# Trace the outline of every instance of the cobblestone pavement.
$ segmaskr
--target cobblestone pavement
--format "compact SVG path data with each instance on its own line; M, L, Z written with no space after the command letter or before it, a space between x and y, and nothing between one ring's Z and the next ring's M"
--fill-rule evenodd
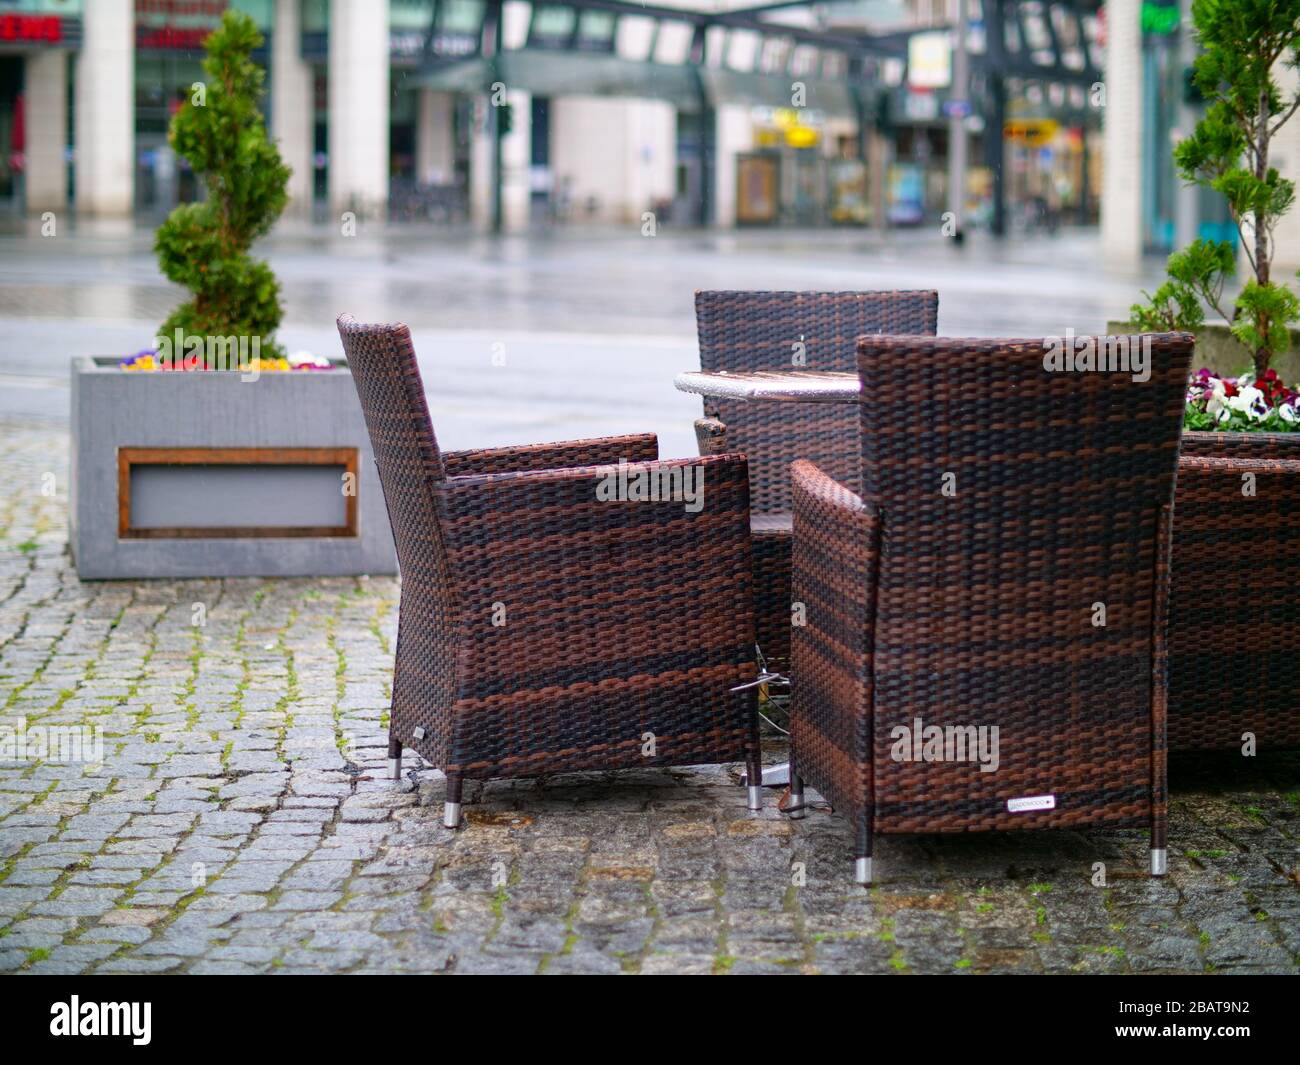
M65 553L66 435L45 424L0 422L0 695L6 725L89 725L103 730L102 765L31 760L0 761L0 970L35 972L851 972L1296 972L1300 945L1296 836L1300 835L1300 758L1174 759L1169 878L1146 877L1146 833L1089 831L1012 837L886 838L878 848L879 885L869 892L852 887L848 824L820 809L796 825L776 812L774 792L762 814L747 814L734 767L577 776L467 788L467 827L455 833L440 828L441 774L417 764L398 785L381 778L397 589L392 579L79 583Z

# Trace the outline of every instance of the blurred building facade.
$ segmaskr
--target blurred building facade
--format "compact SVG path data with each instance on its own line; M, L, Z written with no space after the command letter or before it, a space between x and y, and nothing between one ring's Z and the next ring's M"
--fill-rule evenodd
M964 200L968 219L996 229L1095 221L1106 204L1108 245L1118 257L1163 247L1214 218L1211 202L1189 223L1168 163L1169 135L1189 115L1165 102L1189 59L1177 0L954 0L850 0L821 4L750 0L293 0L0 0L0 140L8 147L0 174L0 200L29 213L70 206L87 215L158 214L201 193L192 174L166 145L167 122L202 76L202 40L228 6L249 12L266 35L267 121L290 167L292 209L302 214L460 220L506 229L558 223L714 225L903 225L938 223L946 202L948 141L956 114L971 145ZM957 2L966 2L972 75L967 93L951 85L951 34ZM1103 155L1123 160L1106 175L1103 197Z

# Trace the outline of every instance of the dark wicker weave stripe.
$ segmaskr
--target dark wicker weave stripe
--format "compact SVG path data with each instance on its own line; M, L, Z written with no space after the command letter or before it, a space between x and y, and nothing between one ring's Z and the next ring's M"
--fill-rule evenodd
M795 768L858 826L859 857L870 857L873 832L936 832L1151 823L1154 848L1164 848L1164 604L1168 578L1169 521L1191 336L1151 336L1151 380L1140 383L1118 373L1054 373L1043 370L1044 341L890 337L861 338L863 493L861 499L806 462L793 468L795 514L794 599L807 605L807 626L794 629L792 743ZM997 771L983 772L977 760L900 760L890 756L903 728L914 729L918 718L924 727L999 727ZM1010 813L1008 799L1054 795L1053 810ZM1106 604L1105 627L1093 627L1095 603Z
M1300 746L1300 510L1300 434L1185 433L1176 494L1172 588L1170 603L1170 695L1169 740L1171 750L1241 749L1246 732L1254 735L1259 751ZM1254 474L1254 496L1245 494L1244 474Z
M730 690L755 678L747 464L740 455L657 463L653 435L439 455L406 327L358 324L345 315L338 324L371 436L398 548L402 591L390 730L393 752L408 744L448 774L448 802L459 802L461 780L582 770L749 760L751 773L759 767L755 696ZM691 514L682 500L601 501L597 488L626 457L629 473L695 469L703 480L703 508Z
M788 666L790 635L790 462L807 458L828 474L856 491L860 483L857 411L847 405L807 403L752 403L706 398L705 417L695 426L701 454L739 452L749 457L755 542L757 638L771 666L782 669ZM855 371L856 338L868 334L935 334L939 296L933 291L825 292L698 291L695 299L701 366L704 371ZM796 345L802 345L801 360L796 360Z
M442 457L448 477L519 471L616 464L620 461L632 462L653 461L658 458L657 440L654 434L640 434L597 440L566 441L523 446L472 450L444 453Z

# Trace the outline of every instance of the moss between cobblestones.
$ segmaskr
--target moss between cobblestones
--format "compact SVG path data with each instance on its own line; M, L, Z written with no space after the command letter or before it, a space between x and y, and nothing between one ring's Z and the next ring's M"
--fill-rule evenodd
M390 652L390 645L387 637L382 630L382 623L393 607L393 600L385 598L378 602L370 620L368 628L378 643L381 653L387 656Z

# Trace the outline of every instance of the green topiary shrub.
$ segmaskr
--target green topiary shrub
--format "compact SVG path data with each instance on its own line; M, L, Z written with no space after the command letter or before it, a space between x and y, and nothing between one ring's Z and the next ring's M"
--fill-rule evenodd
M179 306L161 326L160 336L171 339L179 328L186 337L240 337L259 345L262 359L283 355L272 337L282 318L279 285L268 264L247 254L253 242L267 233L286 205L289 170L268 135L258 106L265 74L249 57L263 39L253 20L244 13L227 10L219 27L205 40L207 84L197 83L191 96L170 122L169 143L206 182L206 200L178 206L158 229L154 247L164 276L190 289L194 297ZM204 344L211 365L212 342Z
M1274 228L1295 202L1295 182L1279 176L1270 153L1279 130L1300 108L1300 93L1281 91L1273 75L1277 65L1300 66L1300 0L1193 0L1192 17L1201 51L1194 65L1194 84L1210 103L1192 135L1175 146L1174 161L1183 180L1218 191L1224 197L1239 234L1251 274L1231 309L1220 304L1224 280L1235 268L1235 252L1229 242L1200 240L1168 259L1169 280L1131 312L1133 321L1142 329L1197 329L1204 323L1203 303L1231 322L1231 331L1252 355L1256 377L1263 381L1274 356L1286 352L1290 343L1289 326L1300 317L1300 301L1289 287L1271 276L1275 251Z

